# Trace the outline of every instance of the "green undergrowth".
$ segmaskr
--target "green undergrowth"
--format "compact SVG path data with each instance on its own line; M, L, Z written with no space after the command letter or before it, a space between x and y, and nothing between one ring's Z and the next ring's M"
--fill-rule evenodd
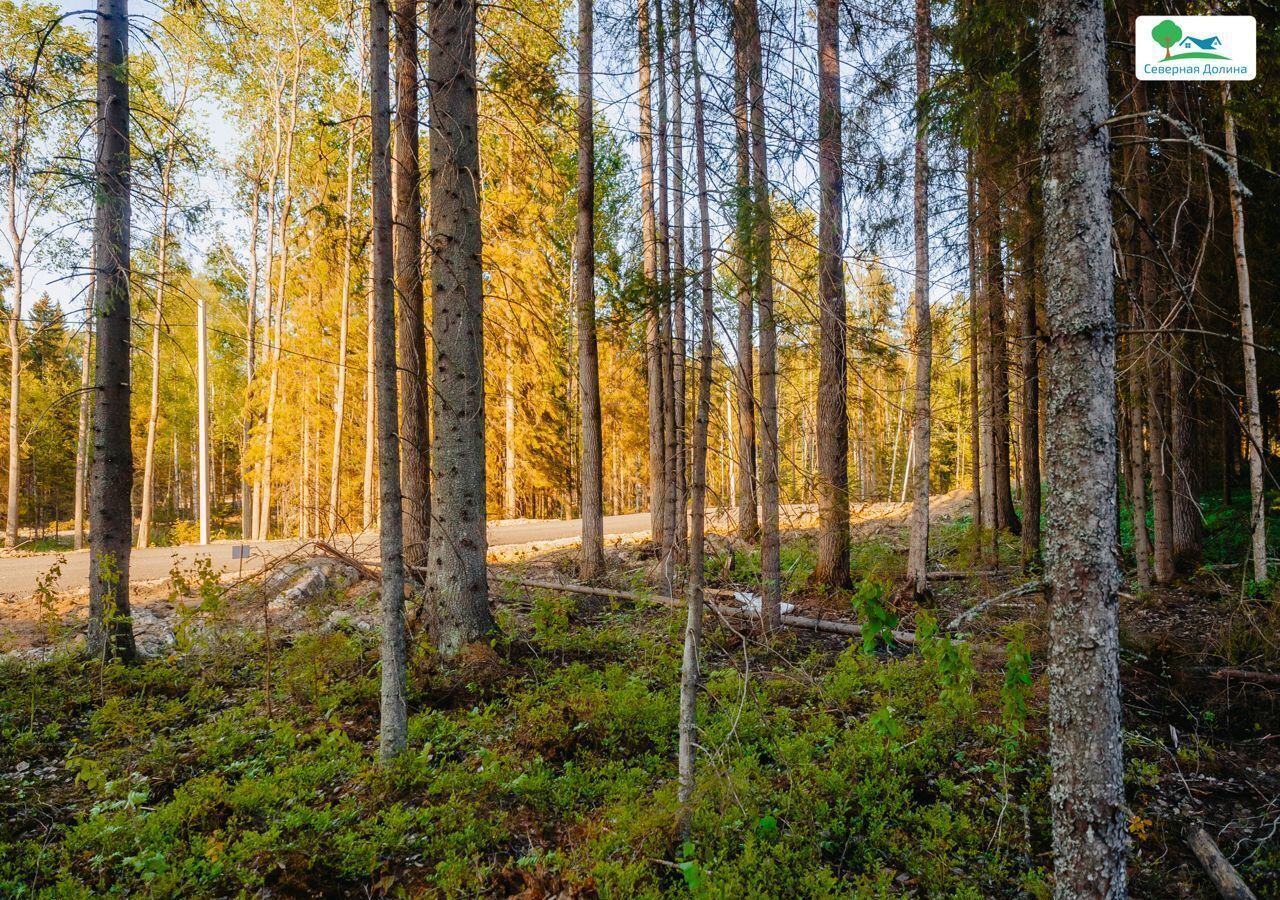
M970 648L940 635L926 613L918 617L919 652L892 655L788 633L771 646L742 645L733 633L709 626L699 707L699 766L691 842L678 840L675 770L681 617L669 611L605 603L583 606L555 593L511 594L500 606L503 636L446 664L422 649L411 660L409 749L390 767L376 765L378 674L376 638L355 632L308 633L271 646L268 693L267 649L254 634L234 634L217 648L130 667L62 659L27 667L7 662L0 670L0 897L440 896L711 897L1048 897L1050 892L1042 684L1022 634L1014 630L997 667L976 667Z

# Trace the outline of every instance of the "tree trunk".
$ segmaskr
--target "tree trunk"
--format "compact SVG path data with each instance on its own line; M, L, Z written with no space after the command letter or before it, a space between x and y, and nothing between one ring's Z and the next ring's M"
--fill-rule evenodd
M157 262L154 317L151 328L151 376L149 412L145 448L141 505L137 539L139 548L149 547L154 501L155 456L160 396L160 363L161 337L164 325L164 298L167 280L167 259L169 211L171 194L171 177L176 149L175 135L171 131L161 182L159 244Z
M418 35L417 0L395 0L396 64L396 115L392 166L394 180L394 241L395 295L398 302L398 356L400 376L401 427L399 433L404 536L404 563L413 572L425 565L431 519L429 476L429 429L422 263L421 192L418 152Z
M17 187L18 166L14 160L9 165L9 201L8 222L9 240L13 254L12 261L13 301L8 323L8 334L10 373L8 415L8 475L6 521L6 545L12 549L18 542L20 470L21 449L20 428L21 373L22 369L20 326L22 312L24 272L23 239L17 225L18 195Z
M822 424L817 434L819 531L814 581L835 589L851 588L849 514L846 319L843 250L843 162L842 155L838 0L819 0L817 8L819 109L818 114L818 152L820 195L819 230L819 382L817 394L818 416Z
M1171 427L1170 442L1172 469L1173 507L1173 556L1176 570L1189 575L1199 568L1201 562L1203 529L1199 497L1201 482L1197 446L1196 386L1198 381L1192 369L1194 363L1188 352L1189 341L1186 334L1176 334L1171 337Z
M1115 557L1116 517L1115 325L1111 277L1107 68L1104 12L1101 0L1047 0L1041 7L1042 132L1046 247L1046 319L1048 328L1047 481L1046 575L1050 586L1050 793L1055 859L1055 895L1059 898L1123 898L1126 893L1125 849L1127 842L1119 695L1117 597L1120 579Z
M988 362L990 393L989 400L991 428L994 527L1018 534L1020 526L1013 502L1011 488L1009 392L1005 286L1005 276L1002 252L999 188L994 178L994 163L989 154L979 150L979 234L984 264L985 309L987 313Z
M90 501L90 607L87 650L92 658L132 660L136 654L129 601L129 567L131 548L133 463L130 422L130 224L130 130L128 64L129 28L127 0L99 0L97 20L97 95L98 151L95 165L94 272L96 291L94 301L98 321Z
M678 799L681 805L680 831L682 839L688 840L691 830L692 814L691 803L695 785L696 703L703 604L704 548L708 429L711 402L713 299L713 269L706 170L705 127L698 45L696 2L689 2L688 22L693 86L695 146L701 251L701 305L700 366L692 448L691 509L687 601L688 605L681 670L678 767Z
M293 196L292 166L299 100L298 93L301 65L301 39L297 32L296 9L290 6L293 16L294 56L291 82L289 122L283 153L284 167L283 179L284 185L278 225L278 239L280 247L280 261L275 297L274 333L271 344L267 408L265 417L264 454L261 502L257 525L257 540L266 540L270 536L273 487L275 408L279 391L280 363L285 333L286 291L289 256L288 227Z
M754 242L751 256L755 269L760 323L761 467L760 476L761 520L761 609L764 628L771 631L780 627L781 582L779 516L779 453L776 330L774 313L771 225L772 221L767 173L767 153L765 133L761 34L756 0L735 0L745 7L748 94L751 140Z
M735 178L735 271L737 286L736 384L738 423L738 529L740 540L753 542L759 534L758 515L754 378L754 319L752 293L753 206L751 180L750 128L748 119L746 23L742 21L744 11L741 1L732 4L732 23L734 43L734 71L733 75L736 167Z
M265 310L264 327L265 344L269 372L272 367L274 335L273 326L275 315L274 290L272 280L276 240L275 219L278 175L283 148L283 114L281 108L285 82L283 72L277 82L272 100L273 144L271 160L267 179L265 276L262 283L265 293ZM266 477L266 449L268 445L265 413L274 411L269 388L267 408L264 412L263 460L255 465L255 474L252 518L253 530L251 536L256 539L259 533L263 508L267 500L265 487Z
M1235 125L1230 105L1229 83L1222 82L1222 97L1224 112L1225 149L1231 169L1230 198L1232 217L1232 233L1241 322L1241 339L1246 407L1246 423L1251 495L1251 546L1254 581L1261 582L1267 580L1268 568L1265 524L1264 463L1263 456L1264 444L1261 421L1255 342L1248 264L1246 252L1243 198L1238 173L1238 161Z
M83 550L85 535L85 507L89 461L89 447L90 407L92 396L93 374L93 334L95 326L93 311L96 280L91 273L87 294L89 310L87 316L84 346L81 361L81 373L76 452L74 508L73 550Z
M969 286L968 325L970 380L970 442L972 490L972 521L975 534L980 536L985 526L990 520L985 517L981 447L981 404L979 366L978 280L975 185L972 161L966 167L967 219L967 242L969 266Z
M594 208L593 18L593 0L579 0L578 67L578 108L577 213L575 243L579 386L581 411L581 450L580 473L582 538L579 565L579 578L585 582L598 577L604 570L603 538L603 456L598 354L596 332L594 280L595 271Z
M1152 587L1152 545L1146 522L1148 509L1146 491L1147 457L1144 445L1143 410L1143 388L1140 364L1140 351L1134 349L1129 367L1128 383L1129 475L1127 479L1133 524L1136 577L1140 588L1145 591ZM1132 328L1140 329L1140 313L1134 301ZM1141 336L1133 335L1130 340L1131 345L1137 343Z
M202 546L210 543L210 475L210 449L209 372L206 294L199 290L196 297L197 313L197 397L198 432L198 488L197 517L199 525L199 541Z
M1149 461L1154 532L1153 559L1155 580L1161 584L1168 584L1174 577L1173 546L1172 482L1168 439L1169 421L1168 370L1165 357L1165 342L1159 330L1162 326L1155 265L1157 249L1154 237L1150 177L1150 135L1145 116L1135 119L1134 179L1137 220L1134 235L1136 240L1135 261L1139 303L1144 321L1145 360L1143 366L1148 407L1147 414ZM1146 84L1135 79L1132 90L1132 104L1136 110L1144 111L1148 108Z
M241 477L241 538L245 541L252 540L257 495L254 490L255 479L250 479L250 469L246 462L252 442L254 384L256 365L257 300L259 276L258 249L258 226L261 195L261 172L255 172L250 198L249 241L249 272L247 278L247 294L245 318L246 372L244 407L242 414L241 457L240 461Z
M670 227L667 89L667 38L663 0L654 0L658 90L656 99L658 118L657 145L657 242L661 325L660 331L662 391L664 500L662 553L663 567L669 591L672 587L671 579L674 573L676 538L676 456L672 290L671 263L671 231Z
M486 506L482 255L480 205L476 174L479 170L476 82L476 0L431 0L429 11L430 188L434 370L432 454L435 526L430 533L427 591L436 616L436 642L443 655L452 656L468 643L485 638L495 628L488 604L486 556Z
M346 395L352 270L353 266L353 217L356 156L356 120L354 116L348 125L347 174L344 207L343 259L340 310L338 360L335 369L336 386L334 400L328 508L328 531L331 537L336 534L342 520L340 506L341 501L340 490L342 462L342 442L346 410ZM363 78L358 86L357 109L363 107Z
M388 0L370 0L370 40L372 171L372 293L374 302L376 339L375 354L379 454L381 590L381 688L379 753L383 762L403 751L407 737L404 554L397 413L396 322L394 288L392 182L390 151L389 17Z
M516 484L516 472L517 458L515 440L515 421L516 417L514 383L514 355L512 338L509 332L504 341L504 380L503 385L504 407L504 457L503 480L504 493L503 514L506 519L515 519L518 515Z
M671 73L674 84L672 92L672 173L674 188L674 233L672 306L673 314L673 381L672 385L674 436L674 546L677 558L684 559L688 535L688 507L686 409L687 323L685 223L686 218L683 125L683 92L680 0L673 0L671 39Z
M366 298L366 331L365 434L362 488L362 530L367 531L375 521L377 513L374 491L375 457L378 443L376 421L376 369L375 365L376 343L375 313L373 292L370 285Z
M929 89L931 32L929 0L916 0L915 25L916 125L914 156L914 241L915 247L914 320L913 347L915 359L915 384L912 445L914 463L910 468L913 501L911 519L907 577L914 595L920 601L927 596L927 558L929 538L929 508L931 445L931 389L932 333L929 291L928 121L926 111L926 96Z
M640 194L641 213L643 268L646 296L646 355L649 444L649 466L651 539L655 548L663 546L665 540L666 488L660 305L657 229L653 177L654 171L650 52L651 48L648 0L639 0L637 8L639 78L639 108Z
M1021 270L1019 282L1022 386L1021 461L1023 513L1022 520L1023 570L1033 567L1040 561L1041 527L1041 486L1039 416L1040 398L1039 371L1039 331L1037 323L1037 274L1039 261L1036 250L1035 196L1028 171L1024 196Z

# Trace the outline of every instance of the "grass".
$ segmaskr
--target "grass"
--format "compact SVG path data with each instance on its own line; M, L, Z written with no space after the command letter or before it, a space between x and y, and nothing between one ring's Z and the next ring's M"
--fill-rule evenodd
M675 772L681 615L671 611L506 588L497 608L503 632L492 643L447 664L420 646L411 660L409 749L391 767L376 765L378 666L376 636L341 629L284 636L267 649L256 633L232 630L206 649L130 667L59 658L36 666L0 663L0 895L19 897L426 896L725 897L1050 897L1044 659L1028 627L1011 625L1002 651L978 651L938 635L928 611L915 611L919 652L866 652L863 646L790 633L762 646L708 622L699 707L699 770L691 843L678 840ZM1141 711L1125 727L1134 895L1192 896L1202 883L1165 811L1169 789L1186 770L1213 772L1232 755L1210 726L1190 729L1180 718L1181 750L1167 751L1168 724ZM877 585L892 584L902 567L901 548L885 536L857 544L853 556L860 587L845 598L867 617ZM1260 897L1280 896L1280 840L1262 843L1241 869ZM974 550L966 521L934 530L944 565L964 565ZM785 545L782 564L790 587L801 587L813 565L810 540ZM758 555L742 553L709 563L710 574L745 583L758 568ZM1017 539L1001 539L1001 558L1018 559ZM1210 538L1228 541L1237 527L1226 519ZM1178 713L1209 723L1211 713L1180 705Z
M451 666L420 652L412 670L410 748L394 766L376 766L377 648L370 637L342 632L309 634L274 649L272 718L265 713L263 646L251 635L216 650L132 667L100 667L70 659L0 672L0 770L11 774L0 785L0 895L220 897L261 891L348 894L363 889L408 895L455 896L572 886L608 897L885 895L909 885L926 894L947 896L1046 895L1042 821L1029 845L1022 829L1000 825L1007 803L1045 809L1040 741L1000 714L1004 678L975 679L971 665L933 656L881 657L790 641L755 652L749 679L731 634L712 631L702 704L700 780L691 846L677 844L674 789L680 617L647 609L603 609L589 616L552 594L535 596L531 628Z

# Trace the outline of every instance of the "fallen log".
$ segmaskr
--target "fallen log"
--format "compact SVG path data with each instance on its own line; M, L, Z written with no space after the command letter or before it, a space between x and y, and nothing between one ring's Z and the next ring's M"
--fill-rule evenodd
M684 600L662 595L643 595L633 592L575 584L527 579L504 579L512 583L526 587L567 592L635 602L648 602L675 609L686 609L686 604ZM796 628L855 637L862 636L862 626L853 623L787 614L781 617L783 624ZM758 621L758 616L745 610L707 602L707 606L724 617L748 621ZM914 645L917 641L914 632L894 631L892 635L894 640L905 645Z
M1212 673L1212 677L1216 678L1231 679L1259 684L1280 685L1280 673L1276 673L1264 671L1248 670L1228 667L1219 669Z
M964 611L955 617L946 627L947 631L954 632L969 621L975 618L987 608L1002 601L1016 597L1043 591L1047 585L1043 582L1036 581L1024 584L987 599Z
M1256 900L1255 896L1220 850L1214 840L1201 826L1193 824L1186 829L1183 836L1184 840L1202 866L1223 900Z

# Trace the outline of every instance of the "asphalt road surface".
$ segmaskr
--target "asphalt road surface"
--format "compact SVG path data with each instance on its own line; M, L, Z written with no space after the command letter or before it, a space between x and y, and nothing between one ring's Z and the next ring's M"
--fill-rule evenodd
M200 556L209 558L215 570L222 572L251 572L261 567L266 560L279 558L306 543L295 539L257 542L216 542L206 546L190 545L136 549L130 555L130 581L137 582L167 578L175 565L188 570ZM487 530L490 548L578 537L581 529L580 519L493 521ZM38 580L57 560L57 554L44 553L0 559L0 594L30 595L35 590ZM56 589L70 591L87 589L89 560L87 551L67 552ZM650 523L649 513L642 513L604 517L604 530L607 537L648 531ZM378 553L376 532L355 536L343 536L330 541L337 547L364 559L376 562ZM235 546L249 546L252 555L242 562L232 558Z

